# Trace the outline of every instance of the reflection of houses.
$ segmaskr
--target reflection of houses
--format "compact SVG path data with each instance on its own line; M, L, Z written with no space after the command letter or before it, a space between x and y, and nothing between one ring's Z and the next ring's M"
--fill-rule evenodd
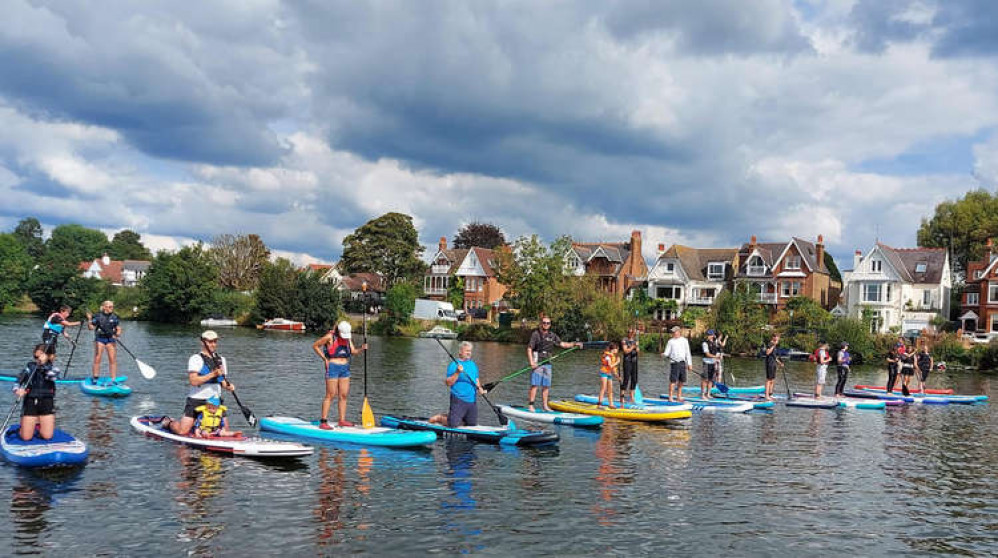
M853 269L844 275L847 312L850 317L861 318L865 309L873 315L872 331L885 332L894 326L902 331L926 329L937 315L949 316L951 283L949 260L946 250L929 248L897 249L878 242L865 256L858 250L854 255Z
M84 278L91 278L107 280L113 285L131 287L137 285L149 269L151 262L143 260L112 260L105 253L102 257L91 262L80 262L79 268Z
M568 255L568 265L572 273L578 276L596 276L600 288L619 297L629 296L632 289L642 286L648 275L648 268L641 251L642 243L640 231L634 230L629 242L613 243L572 243L572 249Z
M966 284L961 297L961 314L959 318L963 329L967 332L994 333L998 334L998 264L998 252L995 251L992 240L988 239L983 260L967 263Z
M677 303L677 314L681 314L685 308L693 306L710 307L720 292L726 288L733 275L732 263L739 249L734 248L700 249L675 244L665 252L664 245L660 244L658 258L648 274L648 296L653 299L672 300ZM675 318L670 310L657 314L656 319L668 319Z
M811 298L828 310L837 302L839 285L831 280L829 272L824 263L824 253L823 237L819 235L816 244L794 237L789 242L777 243L758 243L756 237L752 236L750 242L742 245L737 255L734 279L736 285L746 285L762 304L772 305L772 310L782 309L790 298L800 296Z
M507 289L496 278L497 259L494 250L477 247L467 249L448 249L446 238L441 236L438 246L438 251L432 259L429 269L424 277L424 290L428 298L434 300L445 300L452 281L463 280L464 288L463 294L464 300L463 307L465 311L484 308L489 310L502 298Z

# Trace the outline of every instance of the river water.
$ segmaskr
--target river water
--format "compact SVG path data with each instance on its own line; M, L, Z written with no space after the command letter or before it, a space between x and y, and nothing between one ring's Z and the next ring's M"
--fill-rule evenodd
M448 439L420 452L319 444L317 454L304 460L271 463L209 454L140 436L127 423L133 414L180 413L186 393L186 359L198 350L198 329L128 322L124 337L130 349L159 372L153 381L144 380L124 352L119 362L135 393L115 402L86 396L73 386L63 386L57 398L58 425L89 443L91 459L85 468L67 471L31 471L0 464L0 495L10 495L9 506L0 506L0 555L93 556L322 556L364 552L380 555L470 554L491 555L595 555L599 554L777 556L814 555L995 555L998 550L998 415L993 404L970 406L912 406L877 412L786 409L742 415L695 415L686 429L609 421L600 432L557 427L562 442L556 447L514 450ZM316 418L323 391L320 362L309 348L314 336L224 329L218 352L228 357L231 376L245 404L259 416L277 414ZM367 393L376 415L392 412L423 416L445 410L449 399L441 381L448 358L434 340L370 338ZM40 333L40 319L0 317L0 370L22 367ZM597 352L570 353L555 364L555 399L597 390ZM486 382L525 366L524 347L481 342L474 351ZM933 375L932 384L989 395L998 384L995 375L953 371ZM641 387L648 396L667 390L663 364L657 355L641 356ZM763 376L761 361L734 358L726 364L741 385L759 384ZM492 401L524 402L528 378L524 374L491 392ZM790 363L788 381L803 391L813 381L812 364ZM363 366L356 358L349 416L359 422ZM861 366L850 383L883 383L884 370ZM91 344L82 343L71 367L72 376L86 372ZM495 416L481 404L481 422L495 424ZM233 423L247 431L236 410Z

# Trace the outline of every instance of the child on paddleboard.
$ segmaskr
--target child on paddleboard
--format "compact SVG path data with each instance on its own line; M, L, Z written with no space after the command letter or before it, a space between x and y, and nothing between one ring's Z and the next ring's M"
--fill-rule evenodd
M231 437L240 436L242 432L236 431L232 431L228 429L229 423L227 416L227 407L221 404L220 398L216 396L212 396L207 399L204 404L196 408L196 416L194 430L194 436L202 438L213 437Z
M13 392L19 397L24 397L20 430L21 439L27 441L33 439L37 427L39 436L47 441L53 437L55 429L54 400L56 388L55 380L59 372L53 365L55 355L49 344L42 343L34 346L34 359L27 364L20 374Z
M619 345L615 342L610 342L600 357L600 389L598 397L599 406L602 407L604 392L608 395L609 408L616 408L613 399L612 381L615 377L619 382L620 378L618 368L620 363L619 350Z

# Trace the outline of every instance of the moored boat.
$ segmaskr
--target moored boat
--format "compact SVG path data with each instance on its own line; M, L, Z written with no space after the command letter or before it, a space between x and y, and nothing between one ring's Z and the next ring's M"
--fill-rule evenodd
M419 337L424 338L454 339L456 339L458 334L452 330L444 326L440 326L438 325L427 331L419 333Z
M230 327L234 327L238 325L237 321L233 319L224 317L220 315L216 315L200 320L200 326L207 328Z
M259 328L265 330L282 331L303 332L306 328L304 323L302 322L280 318L276 318L264 322Z

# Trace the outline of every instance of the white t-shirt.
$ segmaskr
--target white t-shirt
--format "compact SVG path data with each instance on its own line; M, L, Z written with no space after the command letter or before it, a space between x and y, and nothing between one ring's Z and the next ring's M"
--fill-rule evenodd
M692 366L692 362L691 353L688 341L685 337L669 338L663 356L674 362L686 362L688 366Z
M222 389L221 384L214 381L195 386L190 386L188 397L194 399L207 399L213 396L221 396ZM200 352L190 357L187 369L187 373L199 373L207 368ZM227 374L227 360L222 356L222 368Z

